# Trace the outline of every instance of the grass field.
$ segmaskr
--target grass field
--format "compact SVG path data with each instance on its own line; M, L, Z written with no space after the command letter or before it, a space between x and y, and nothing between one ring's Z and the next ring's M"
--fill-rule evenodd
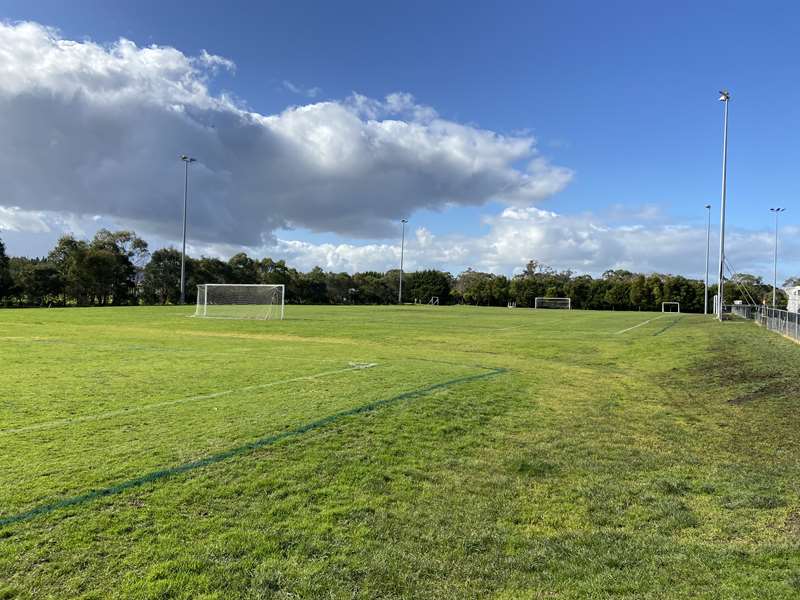
M695 315L443 307L289 307L283 323L186 319L194 307L0 310L0 598L672 598L797 598L800 594L800 347L749 322L720 323Z

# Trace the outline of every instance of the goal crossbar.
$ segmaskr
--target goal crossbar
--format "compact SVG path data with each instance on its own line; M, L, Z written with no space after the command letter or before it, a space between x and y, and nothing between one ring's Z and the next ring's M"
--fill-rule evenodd
M195 316L207 318L248 319L267 320L284 318L285 296L285 286L281 284L202 284L197 286L197 302Z
M662 312L675 312L680 313L680 302L674 302L670 301L668 302L662 302Z

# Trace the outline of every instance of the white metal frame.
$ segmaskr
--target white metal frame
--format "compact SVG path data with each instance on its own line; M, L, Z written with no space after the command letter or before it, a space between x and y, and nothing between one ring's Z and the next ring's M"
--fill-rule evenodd
M800 314L780 309L772 308L765 306L760 306L755 308L755 318L758 323L766 328L786 336L796 341L800 341Z
M270 320L271 310L263 318L255 317L226 317L210 316L207 314L208 302L208 287L256 287L276 289L280 289L280 315L279 319L283 320L285 315L284 311L285 307L285 284L198 284L197 301L196 311L194 316L198 317L211 318L233 319L240 318L249 318L259 320Z
M680 313L680 303L678 302L668 301L670 302L662 302L662 313L669 312L675 312ZM666 311L665 308L667 306L674 306L672 305L677 306L678 310L676 311Z
M431 305L436 305L438 306L440 302L439 301L439 297L437 296L432 296L430 299L428 304Z
M744 319L752 319L758 324L770 330L785 336L797 342L800 342L800 313L793 312L764 306L737 304L732 305L725 305L722 307L723 313L731 312L731 314Z
M552 307L540 306L540 301L543 303L549 301L566 301L566 309L571 311L571 298L547 297L535 297L534 308L563 308L561 307Z

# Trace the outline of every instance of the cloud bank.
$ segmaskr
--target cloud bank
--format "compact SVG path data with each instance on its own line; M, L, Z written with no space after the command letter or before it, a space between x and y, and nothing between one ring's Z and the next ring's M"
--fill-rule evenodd
M704 277L706 228L665 223L619 224L613 215L605 218L594 214L566 215L540 209L510 207L498 215L484 218L487 233L479 236L435 235L424 227L418 227L406 238L405 264L409 270L438 268L457 273L467 268L509 275L519 271L532 258L558 269L598 275L609 269L625 269L637 272L659 272ZM383 244L323 243L279 239L276 243L255 249L257 255L285 258L289 264L305 270L318 266L331 271L383 270L397 268L400 258L400 243ZM729 228L726 235L727 259L736 271L771 275L774 237L771 231L757 231ZM782 228L780 251L782 265L789 265L800 259L800 228L789 226ZM211 246L195 247L195 252L227 257L243 248ZM714 231L711 238L710 281L716 280L718 238ZM779 274L783 278L799 273L784 271L783 266Z
M632 222L621 221L617 213L567 215L535 208L509 207L497 215L484 217L485 233L476 236L436 235L423 226L414 226L413 220L406 233L405 264L409 270L437 268L457 273L468 267L508 275L515 273L530 259L536 259L558 269L598 275L608 269L627 269L632 271L674 273L700 277L704 276L705 226L675 225L653 215L652 207L639 211L625 211ZM326 270L351 272L369 270L382 271L398 267L400 254L399 243L352 242L318 243L287 238L282 231L277 239L255 247L234 243L189 241L190 255L216 256L225 259L238 252L244 251L254 256L284 259L293 266L304 271L319 266ZM123 223L107 220L97 215L85 218L64 217L61 213L0 208L0 230L11 248L22 238L40 238L44 253L50 248L59 234L66 231L82 237L91 236L98 227L114 228L123 227ZM759 274L771 281L774 235L772 230L755 231L729 227L726 238L728 260L737 271ZM800 273L789 270L800 259L800 227L783 226L780 238L779 281ZM713 229L711 242L710 279L715 281L718 241ZM169 240L149 238L155 249Z
M396 221L422 208L438 210L453 206L480 205L489 200L526 207L561 190L572 178L571 170L549 164L539 153L531 136L508 136L441 118L434 109L419 104L408 94L393 94L380 101L355 94L346 99L291 107L278 114L263 116L228 95L209 92L209 81L219 69L234 69L232 61L206 53L191 58L174 48L158 46L140 47L125 38L110 46L63 39L56 31L34 23L0 24L0 189L2 204L27 210L116 217L141 230L172 238L175 232L183 185L180 153L197 156L190 178L192 237L200 242L253 246L272 241L275 229L301 228L365 239L379 239L393 233Z

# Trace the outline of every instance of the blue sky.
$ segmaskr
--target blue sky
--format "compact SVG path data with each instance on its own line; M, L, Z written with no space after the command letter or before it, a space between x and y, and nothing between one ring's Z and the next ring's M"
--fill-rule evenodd
M207 80L210 94L230 93L242 106L262 115L278 114L290 107L326 101L341 102L355 92L377 100L396 92L412 94L417 104L434 109L442 119L509 136L534 136L536 155L573 173L568 185L530 204L573 221L574 229L590 227L658 232L608 256L608 265L699 274L696 257L704 251L704 204L713 203L713 222L718 222L722 109L716 91L725 86L732 90L729 177L729 224L741 233L735 267L768 274L769 206L787 206L783 221L788 237L794 233L800 184L794 174L800 164L797 66L800 35L800 6L793 3L733 3L554 2L465 3L461 2L227 2L223 11L218 2L69 2L9 0L0 9L6 23L28 20L58 29L60 38L109 46L123 36L141 48L153 44L198 57L203 50L235 62L235 71L222 69ZM491 224L509 205L488 196L485 202L412 209L411 227L423 227L447 246L471 237L501 235ZM384 248L390 265L395 243L386 231L374 238L331 226L276 228L278 238L309 243ZM516 261L484 260L480 253L492 239L456 258L440 256L429 263L455 270L474 265L508 272ZM49 232L3 231L12 252L41 252L60 229L51 225ZM558 267L603 271L602 247L596 260L570 264L570 255L533 245L529 258L544 256ZM667 262L654 255L635 265L639 249L664 244L672 227L692 229L679 235L678 248L671 248ZM798 250L787 241L780 275L794 274ZM226 253L232 239L196 244L197 251ZM96 223L130 224L111 210ZM172 236L153 230L156 243L174 243ZM26 205L17 200L14 207L52 210L52 206ZM322 257L318 248L309 257L295 257L301 262ZM427 266L420 248L418 266Z

